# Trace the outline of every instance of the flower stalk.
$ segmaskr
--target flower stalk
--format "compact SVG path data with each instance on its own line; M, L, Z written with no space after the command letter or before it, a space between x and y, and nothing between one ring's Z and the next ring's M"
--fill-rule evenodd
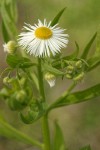
M46 113L42 118L42 130L44 142L44 145L43 150L50 150L51 149L50 146L50 134L49 129L48 118L48 114ZM43 81L43 76L41 62L41 58L38 58L38 74L39 78L38 76L39 82L39 87L40 93L42 100L42 101L46 103L45 95Z

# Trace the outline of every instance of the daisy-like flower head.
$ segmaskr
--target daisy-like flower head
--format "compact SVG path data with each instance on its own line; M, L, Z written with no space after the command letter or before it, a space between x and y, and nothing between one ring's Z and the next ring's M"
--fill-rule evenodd
M57 53L59 53L61 49L61 48L65 48L66 47L68 43L68 39L67 38L68 36L69 35L64 33L65 29L61 29L60 27L56 27L59 25L57 24L53 26L51 26L51 22L50 21L47 25L46 19L44 19L44 23L42 23L39 19L38 21L38 25L34 24L34 26L25 23L25 25L23 29L25 30L24 32L20 33L18 41L19 45L24 49L31 54L34 54L32 55L42 57L46 56L50 56L51 52L53 56Z

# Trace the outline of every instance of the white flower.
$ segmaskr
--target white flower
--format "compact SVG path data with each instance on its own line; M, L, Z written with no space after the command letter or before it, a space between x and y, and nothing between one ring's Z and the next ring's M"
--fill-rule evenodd
M56 79L55 75L51 74L52 73L47 72L44 77L46 79L44 80L48 80L47 81L50 86L51 87L55 86L55 83Z
M31 54L29 55L33 54L35 56L40 56L38 57L45 56L50 56L51 52L53 56L57 53L59 53L61 48L65 48L66 47L68 43L68 38L67 40L68 34L64 34L65 29L61 29L60 27L56 27L59 25L57 24L53 26L49 25L52 23L50 21L48 25L45 18L43 24L39 19L38 21L38 25L34 24L34 26L29 25L31 24L26 24L25 22L25 25L23 29L25 30L24 32L20 33L18 41L19 45L24 49L27 49L25 50Z
M16 48L16 42L14 41L10 41L7 43L3 44L4 52L6 52L11 53L11 54L15 52Z

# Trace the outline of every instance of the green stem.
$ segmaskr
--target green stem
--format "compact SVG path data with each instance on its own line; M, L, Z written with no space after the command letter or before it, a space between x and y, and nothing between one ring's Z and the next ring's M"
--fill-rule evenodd
M43 150L50 150L51 149L50 146L50 136L49 127L48 120L48 116L49 115L45 114L42 119L42 130L43 134L44 144ZM42 59L38 58L38 69L39 83L39 87L41 98L42 96L42 101L46 103L45 95L44 88L43 79L43 75L41 65L41 60Z
M43 117L42 122L42 129L44 141L44 145L43 150L51 150L51 149L50 146L51 148L50 143L50 135L48 121L48 116L46 113Z
M60 101L70 93L76 85L76 83L74 81L73 84L68 88L66 92L63 93L61 97L58 98L56 102L59 102Z
M42 97L42 101L46 102L45 101L45 96L44 88L43 84L44 86L43 81L43 75L41 65L41 60L42 59L38 58L38 71L39 85L40 94Z

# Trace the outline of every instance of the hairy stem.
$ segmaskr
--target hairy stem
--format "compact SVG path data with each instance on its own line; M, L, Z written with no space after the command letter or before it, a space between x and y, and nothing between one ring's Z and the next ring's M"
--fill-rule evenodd
M42 129L44 141L44 145L43 150L51 150L51 149L50 146L51 148L50 141L50 136L49 127L48 120L48 116L49 115L45 114L42 119Z
M45 114L42 119L42 130L43 134L44 144L43 150L50 150L51 149L50 146L50 136L49 127L48 120L48 116L49 115ZM38 69L39 83L39 88L41 97L43 102L46 102L44 88L43 79L43 75L41 65L41 60L42 59L38 58Z
M43 79L43 75L41 65L41 60L42 59L38 58L38 74L39 82L39 86L40 94L42 98L42 101L46 102L45 101L45 95L44 88Z

